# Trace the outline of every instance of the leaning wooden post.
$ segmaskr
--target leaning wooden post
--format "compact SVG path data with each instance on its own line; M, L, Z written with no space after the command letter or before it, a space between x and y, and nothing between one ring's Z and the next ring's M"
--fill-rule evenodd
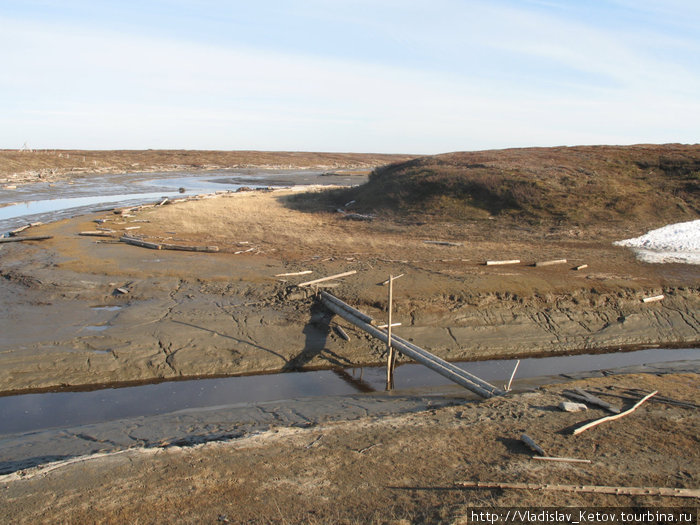
M391 342L392 330L392 312L393 290L393 277L391 274L389 277L388 306L388 324L387 331L388 329L387 350L387 379L386 390L392 390L394 385L394 373L395 357Z

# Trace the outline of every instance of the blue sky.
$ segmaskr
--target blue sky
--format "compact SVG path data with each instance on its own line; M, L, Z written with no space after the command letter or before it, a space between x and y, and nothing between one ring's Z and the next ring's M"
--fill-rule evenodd
M18 148L25 142L33 148L139 149L152 148L288 150L429 153L509 147L587 144L697 143L700 130L700 4L696 1L612 0L608 1L508 0L269 0L262 2L200 0L85 1L81 0L0 0L0 113L0 148Z

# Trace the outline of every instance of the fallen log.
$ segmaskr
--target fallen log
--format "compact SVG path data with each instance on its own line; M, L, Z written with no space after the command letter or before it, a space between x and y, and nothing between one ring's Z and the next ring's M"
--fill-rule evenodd
M580 265L575 267L574 270L577 271L579 271L588 268L588 264L582 264Z
M582 463L586 463L590 464L592 460L564 457L560 457L532 456L531 459L536 460L548 461L557 462L563 462Z
M611 416L609 416L593 421L578 428L573 431L573 435L577 435L583 432L604 422L609 421L615 420L625 416L633 412L646 401L650 398L658 393L658 391L654 391L643 398L639 401L631 408L624 412Z
M500 265L504 265L519 264L521 261L518 259L514 259L512 260L487 260L485 264L487 266Z
M604 401L590 393L578 387L574 389L576 393L582 396L586 400L584 401L597 406L605 409L614 414L620 414L620 409Z
M219 246L193 246L181 245L165 244L161 244L161 249L166 250L188 251L193 252L201 252L214 253L219 251Z
M333 275L302 283L301 283L296 286L303 287L330 280L337 278L348 276L357 273L355 269L350 271L337 274Z
M29 241L34 241L45 240L53 238L52 236L25 236L21 237L16 237L0 238L0 243L20 242Z
M157 243L148 242L143 240L131 237L126 236L122 236L119 241L136 246L150 249L161 250L161 245Z
M535 263L535 267L541 267L567 263L567 259L556 259L558 260L540 261L539 261Z
M660 301L664 299L666 297L663 295L656 295L658 296L647 297L642 299L643 303L647 303Z
M350 339L349 336L340 325L335 325L334 328L335 330L341 338L347 341L351 340Z
M466 481L455 484L458 486L466 488L491 488L525 490L536 490L589 493L597 493L628 496L633 495L661 496L674 497L700 498L700 489L675 488L659 487L631 487L609 486L585 485L566 485L533 483L499 482Z
M305 271L293 272L278 274L276 274L275 277L295 276L300 275L304 275L312 273L312 271L310 270L303 270Z
M431 244L448 246L452 246L456 247L463 246L463 243L459 243L446 241L442 241L424 240L423 242L427 244Z
M30 228L31 227L30 223L20 227L13 230L9 232L9 235L13 237L26 230Z
M527 434L523 433L520 438L527 447L536 452L542 456L547 456L544 450L530 437Z
M105 231L85 231L83 232L79 232L78 235L81 236L102 237L113 237L113 234L109 232Z

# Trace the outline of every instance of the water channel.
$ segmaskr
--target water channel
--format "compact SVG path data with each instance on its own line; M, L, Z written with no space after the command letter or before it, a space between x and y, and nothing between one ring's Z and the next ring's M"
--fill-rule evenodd
M119 388L110 388L92 391L27 394L0 397L0 434L26 432L49 428L73 426L110 421L131 417L165 414L192 408L205 408L306 397L336 396L384 390L386 377L384 367L360 368L235 377L174 381ZM516 381L544 375L572 374L586 371L610 369L627 366L699 359L700 349L649 349L630 352L534 358L523 359L518 367ZM453 383L419 364L405 364L398 367L396 373L396 393L432 390L437 393ZM457 363L461 368L499 386L507 382L515 365L516 360L488 360L486 361Z

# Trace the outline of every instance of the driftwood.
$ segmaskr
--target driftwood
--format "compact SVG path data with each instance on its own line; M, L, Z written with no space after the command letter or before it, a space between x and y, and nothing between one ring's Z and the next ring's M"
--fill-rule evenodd
M457 483L458 486L466 488L496 488L505 489L559 491L568 492L597 493L619 495L637 495L700 498L700 489L673 488L659 487L631 487L609 486L585 485L557 485L534 483L498 482L465 481Z
M342 327L338 325L335 325L334 328L335 330L341 338L347 341L351 340L349 336Z
M579 271L588 268L588 264L581 264L583 265L576 266L574 269L574 270Z
M484 263L488 266L499 265L504 265L517 264L521 262L519 259L514 259L512 260L489 260Z
M278 274L276 274L275 277L295 276L300 275L304 275L312 273L312 270L303 270L305 271L293 272Z
M129 244L150 249L161 250L161 244L144 241L140 239L135 238L126 236L120 237L120 241Z
M219 251L219 246L191 246L181 245L165 244L161 244L161 249L166 250L188 251L195 252L201 252L214 253Z
M517 360L512 373L508 382L505 389L506 391L510 391L511 390L511 386L516 373L520 363L520 360Z
M620 414L620 409L604 401L590 393L578 387L574 389L576 393L580 395L584 398L586 402L603 408L614 414Z
M113 237L113 233L106 231L86 231L82 232L79 232L78 235L82 236L103 237Z
M396 276L394 276L390 279L388 279L379 284L383 286L384 286L389 284L392 280L396 280L405 275L406 274L400 274Z
M666 297L663 295L656 295L658 296L647 297L642 299L643 303L647 303L660 301L664 299Z
M590 464L592 460L574 458L562 457L550 457L536 456L532 456L531 459L535 460L539 460L557 462L585 463Z
M29 224L22 226L13 230L9 232L9 235L13 237L22 232L30 228L32 226Z
M542 456L547 456L546 452L538 445L534 441L533 439L526 434L523 433L520 439L532 450L536 452Z
M558 260L540 261L539 261L535 263L535 267L541 267L567 263L567 259L556 259Z
M348 276L357 273L355 269L350 271L341 273L306 282L296 285L299 287L303 287L330 280L337 278Z
M27 241L34 241L45 240L53 238L52 236L25 236L21 237L16 237L0 238L0 243L22 242Z
M456 247L463 246L463 243L452 242L446 241L442 241L424 240L423 242L427 244L431 244L449 246L454 246Z
M609 416L593 421L578 428L573 431L573 435L577 435L587 430L604 422L609 421L615 420L625 416L633 412L640 406L650 398L658 393L658 391L654 391L643 398L639 401L631 408L624 412L611 416Z
M252 247L246 250L242 250L234 252L235 255L244 253L248 253L256 249L254 248L256 247Z

